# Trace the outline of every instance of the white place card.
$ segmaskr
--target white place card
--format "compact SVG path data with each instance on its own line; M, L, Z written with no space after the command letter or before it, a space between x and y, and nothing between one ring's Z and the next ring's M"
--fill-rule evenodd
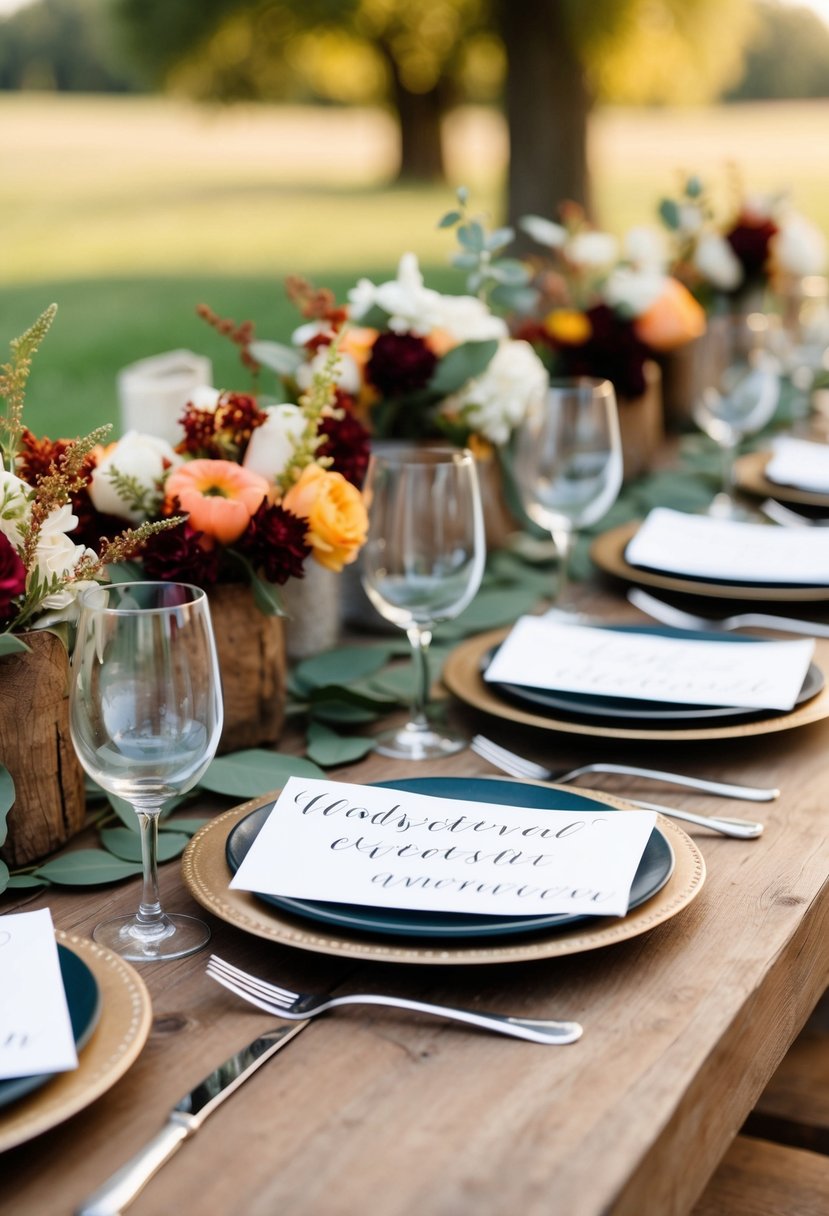
M0 1079L72 1070L78 1063L50 911L42 910L0 916Z
M485 672L486 681L602 696L620 697L692 705L709 705L788 710L793 706L804 681L814 649L814 640L756 642L692 640L561 624L542 617L527 616L518 620Z
M695 577L732 582L829 586L829 529L794 529L718 519L713 517L687 514L667 508L656 508L650 513L627 547L625 556L629 563L635 566Z
M602 810L534 809L436 797L398 790L323 780L291 777L229 886L262 894L381 907L510 916L568 913L621 916L627 912L631 884L656 820L653 812Z
M765 474L768 479L780 485L795 487L806 491L829 494L829 445L782 436L774 441L772 458L766 466Z

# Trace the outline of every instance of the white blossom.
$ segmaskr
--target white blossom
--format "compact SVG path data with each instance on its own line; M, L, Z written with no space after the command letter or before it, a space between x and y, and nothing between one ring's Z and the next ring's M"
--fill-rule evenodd
M108 449L94 471L89 488L89 495L94 506L99 512L123 518L136 525L148 517L146 513L124 498L113 481L113 471L136 482L141 491L152 495L163 478L166 470L181 463L181 459L166 440L155 436L143 434L133 430L128 432L115 444Z
M827 250L825 237L819 228L805 217L793 211L781 221L778 232L771 239L770 250L776 268L792 276L801 277L823 273L826 264Z
M699 273L718 290L730 291L740 286L743 279L743 270L740 262L727 240L719 234L711 232L703 234L697 244L692 257L693 264Z
M443 412L450 414L460 413L471 429L498 446L506 444L512 430L521 422L531 401L545 393L549 383L546 370L530 345L523 341L508 340L501 344L484 372L446 400L442 407Z
M600 269L611 265L618 259L619 245L617 238L611 234L597 231L585 231L574 234L565 245L564 252L568 260L576 266L587 269Z
M544 245L552 249L559 249L563 247L567 239L567 231L565 227L543 217L534 215L523 216L519 221L520 228L539 244Z
M29 518L32 490L23 480L3 468L2 460L0 460L0 531L16 549L20 548L22 541L21 525L25 524Z
M661 271L650 269L637 269L630 267L616 267L609 275L605 283L603 294L606 302L611 307L617 309L627 317L638 317L647 311L664 294L667 278Z
M243 462L245 468L260 475L272 483L281 475L292 456L305 427L305 417L302 410L295 404L283 403L266 408L267 420L253 431Z

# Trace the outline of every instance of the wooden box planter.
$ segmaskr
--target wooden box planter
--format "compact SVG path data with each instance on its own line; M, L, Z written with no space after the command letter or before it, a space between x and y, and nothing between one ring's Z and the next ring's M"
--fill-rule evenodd
M0 856L11 867L25 866L54 852L85 825L84 775L70 739L68 706L69 660L64 644L51 633L36 629L21 636L31 650L0 657L0 759L12 775L16 797L7 819L7 837Z
M645 364L646 391L636 399L618 397L618 409L623 455L623 473L625 482L631 480L648 471L664 440L665 431L663 414L660 367L654 362L650 361Z
M208 594L221 674L224 704L224 725L218 751L222 753L277 743L283 730L286 696L286 661L283 618L263 615L256 606L251 589L242 583L215 586Z

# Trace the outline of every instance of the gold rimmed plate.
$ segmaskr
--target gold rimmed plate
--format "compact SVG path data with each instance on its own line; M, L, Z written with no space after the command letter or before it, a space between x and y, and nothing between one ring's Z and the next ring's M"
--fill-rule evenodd
M273 799L269 798L249 802L211 820L193 837L183 855L182 872L186 886L201 905L222 920L258 937L318 953L385 962L438 965L492 964L550 958L583 952L637 936L676 915L697 896L706 876L703 858L693 841L671 821L658 819L658 830L673 854L674 866L666 882L647 900L621 918L584 918L575 923L521 936L508 935L495 940L443 938L437 941L349 932L345 927L323 926L299 916L294 916L248 892L229 888L232 872L226 857L228 837L252 813ZM624 801L596 791L579 791L582 795L619 810L629 809ZM540 783L526 783L524 788L538 788Z
M822 509L829 512L829 495L782 484L769 479L766 475L766 469L773 456L772 452L762 451L747 454L736 461L734 467L734 482L738 489L761 498L772 498L783 503L796 504Z
M607 531L595 539L590 548L590 555L596 566L604 572L634 585L651 586L679 594L701 597L745 601L761 601L781 603L829 602L829 586L765 584L711 581L632 565L626 558L627 547L640 527L642 521L636 520Z
M474 708L506 721L563 733L605 738L673 742L738 738L787 730L829 717L829 691L825 684L817 694L788 712L769 711L768 716L746 721L713 722L706 726L669 724L641 727L608 719L592 721L568 717L564 714L525 707L498 695L497 691L484 680L482 672L488 653L508 636L509 628L504 628L471 638L457 646L447 658L443 671L443 680L450 692L460 700Z
M77 1069L55 1075L37 1089L0 1110L0 1152L4 1152L53 1128L92 1103L120 1079L136 1060L149 1034L152 1012L149 994L137 972L117 955L86 939L58 931L56 935L59 945L76 955L90 972L100 995L100 1014L89 1039L79 1052L79 1065Z

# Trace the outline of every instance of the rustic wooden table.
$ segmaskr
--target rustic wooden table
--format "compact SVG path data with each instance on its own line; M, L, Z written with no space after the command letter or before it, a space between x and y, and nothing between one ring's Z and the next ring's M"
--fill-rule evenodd
M688 828L705 857L708 878L699 897L679 914L641 937L580 955L497 967L392 966L313 954L258 939L213 918L213 948L223 957L298 989L387 989L428 999L534 1016L578 1019L585 1028L580 1042L560 1049L518 1042L436 1019L376 1008L349 1008L315 1021L222 1106L149 1184L131 1209L135 1216L179 1212L213 1216L269 1216L278 1211L324 1216L491 1216L517 1213L559 1216L668 1216L688 1212L829 981L829 881L828 721L775 735L703 744L614 746L505 725L456 705L453 716L468 729L484 729L526 754L568 764L599 754L782 788L780 800L758 808L612 778L593 778L594 785L619 795L636 792L697 810L760 817L767 825L762 839L743 842ZM85 1111L0 1159L2 1208L16 1216L60 1216L73 1208L159 1129L173 1103L209 1070L272 1023L204 976L205 953L174 962L139 968L152 996L154 1022L146 1048L124 1077ZM25 907L50 906L57 927L86 936L102 916L134 909L136 881L109 888L39 895ZM419 767L373 756L340 774L356 782L424 774ZM178 862L161 867L165 907L202 914L183 886ZM491 767L468 751L429 767L429 775L493 775ZM620 601L597 595L595 602L609 617L622 615ZM829 672L829 642L821 642L816 661Z

